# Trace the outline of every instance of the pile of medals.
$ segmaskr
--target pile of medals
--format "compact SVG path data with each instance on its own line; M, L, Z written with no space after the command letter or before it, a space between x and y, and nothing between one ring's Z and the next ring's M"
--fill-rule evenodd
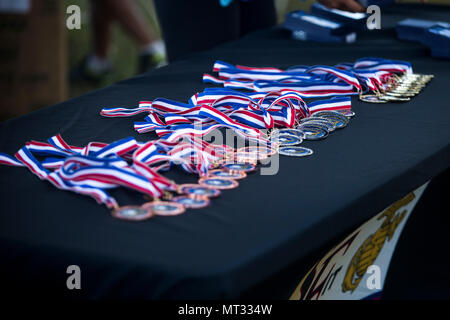
M276 129L271 132L270 136L272 141L278 145L278 153L281 155L301 157L313 154L313 150L303 147L299 147L303 140L321 140L326 138L331 133L336 130L346 127L351 117L354 116L354 112L350 111L343 111L339 112L335 111L320 111L308 117L301 119L296 125L295 129Z
M297 92L287 91L273 91L269 93L244 93L229 89L206 89L205 91L195 94L189 101L189 105L167 99L156 99L152 102L142 101L137 109L111 108L102 109L101 114L108 117L124 117L142 112L153 115L145 118L146 122L136 122L135 127L138 132L154 131L164 139L177 132L191 132L194 121L202 121L209 124L213 123L231 128L237 133L247 131L251 128L257 136L261 129L268 129L267 138L281 155L301 157L314 154L311 149L297 146L305 140L322 140L336 130L346 127L349 121L355 114L351 109L351 101L349 97L337 97L329 99L317 100L312 103L306 104ZM254 141L259 139L244 134L246 140ZM259 142L268 143L260 139Z
M156 216L174 216L184 213L187 208L196 209L205 207L224 190L238 187L238 180L245 178L248 173L254 172L258 161L275 154L276 150L271 145L234 149L224 145L212 145L199 141L172 143L156 140L145 143L136 142L132 137L109 143L92 142L83 147L69 145L59 134L46 142L30 141L16 153L14 157L0 153L0 163L18 167L26 167L42 180L47 181L59 189L93 197L98 203L103 204L112 210L112 217L139 222ZM107 190L119 187L124 187L145 194L144 199L150 200L142 205L120 206ZM176 163L188 172L199 174L198 184L177 184L161 175L161 171L167 170Z
M406 74L399 76L393 75L390 80L383 89L379 90L373 91L374 94L360 94L360 100L365 102L374 103L401 102L405 102L410 101L410 99L421 92L421 91L434 76L433 75L411 74Z
M134 221L145 220L155 216L172 216L181 214L187 209L204 208L224 190L238 187L238 181L257 169L258 162L276 154L298 157L313 155L313 150L299 146L305 140L323 140L330 134L347 126L351 117L355 115L351 108L350 95L359 95L363 101L380 103L390 101L406 101L419 92L433 76L413 75L410 63L372 58L363 58L354 63L345 63L334 66L297 66L284 70L273 68L256 68L232 65L219 61L214 64L213 70L218 73L218 78L205 74L203 78L204 82L220 84L226 88L209 88L192 96L187 103L161 98L150 101L141 101L138 108L105 108L100 113L107 117L127 117L142 113L146 114L144 121L135 122L134 127L139 133L154 132L160 138L144 143L127 138L109 144L92 142L83 147L71 146L58 135L45 142L30 141L13 156L0 153L0 164L27 168L42 180L46 180L59 189L93 197L97 202L111 208L113 217ZM246 141L257 145L238 148L208 143L201 138L213 130L228 128ZM149 202L139 205L120 207L107 190L122 187L142 193ZM189 173L198 175L199 179L196 184L177 184L161 174L175 165ZM306 103L303 99L321 99ZM250 93L234 89L251 89Z
M144 127L140 122L135 126L140 130L155 130L161 138L144 143L128 138L110 143L92 142L83 147L69 145L59 134L45 142L30 141L15 154L15 158L5 154L0 154L0 163L13 166L26 167L41 179L49 182L59 189L90 196L112 210L112 217L139 222L155 216L172 216L184 213L186 209L198 209L210 205L212 199L220 195L221 191L238 187L239 181L256 170L259 161L264 160L277 153L292 156L304 156L312 154L312 150L297 146L304 140L318 140L326 138L330 132L345 127L353 114L347 98L321 100L309 108L299 97L296 104L290 100L297 97L291 93L263 95L259 104L253 101L255 110L242 108L243 104L247 107L251 98L240 95L232 95L229 90L219 99L224 104L216 103L204 104L219 93L213 90L195 96L202 103L186 105L165 99L142 103L140 110L119 108L103 110L102 114L110 116L127 116L141 112L148 113ZM199 138L220 127L228 128L255 145L235 149L226 145L211 144ZM122 206L108 193L108 189L124 187L144 194L150 201L142 205ZM196 184L177 184L160 174L176 164L190 174L197 174L199 178ZM263 127L271 125L271 131L267 135L252 126L236 121L250 115L254 116L253 125ZM187 124L188 117L184 119L181 115L190 115L198 121L202 119L206 125ZM279 128L286 121L293 121L289 128ZM341 111L326 110L331 107L337 108ZM184 109L175 114L171 112L180 108ZM256 109L268 105L267 110ZM229 106L234 101L235 110ZM158 109L158 116L151 113Z
M408 62L389 60L377 58L364 58L352 63L343 63L333 66L295 66L285 70L273 68L255 68L230 64L222 61L217 61L214 65L213 70L217 75L204 74L203 79L205 83L219 84L227 88L253 90L257 92L267 92L271 90L289 90L297 92L304 98L313 98L330 95L336 96L349 95L358 95L361 101L372 103L403 102L409 101L412 97L419 93L434 76L428 75L414 74L411 66Z

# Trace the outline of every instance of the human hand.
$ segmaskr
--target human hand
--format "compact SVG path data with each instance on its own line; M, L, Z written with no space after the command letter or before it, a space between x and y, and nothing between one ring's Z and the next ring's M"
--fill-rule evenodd
M336 9L353 12L364 12L366 11L364 7L361 4L354 0L316 0L321 3L325 6L329 8Z

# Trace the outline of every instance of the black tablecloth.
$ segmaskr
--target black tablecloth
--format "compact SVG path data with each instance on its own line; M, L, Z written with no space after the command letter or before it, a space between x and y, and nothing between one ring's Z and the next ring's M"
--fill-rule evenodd
M431 58L427 49L420 44L397 41L392 27L396 21L407 16L446 20L450 11L446 8L401 7L382 11L382 30L361 35L355 44L322 44L298 42L290 39L286 32L277 28L258 32L208 51L191 55L168 66L19 118L0 123L0 151L12 154L29 140L43 141L59 132L72 145L84 145L91 141L111 142L131 135L142 141L154 138L153 134L136 134L131 124L142 117L119 119L104 118L99 115L101 108L115 106L135 107L138 101L163 97L185 101L194 93L203 90L202 73L211 70L213 62L218 59L237 64L286 68L292 65L334 64L371 56L410 61L417 73L434 74L436 78L417 96L407 103L377 105L351 101L356 115L347 128L334 133L324 141L303 143L315 151L313 156L305 158L280 157L280 171L274 176L252 175L243 181L238 189L227 191L208 208L188 211L185 215L168 218L160 217L139 223L119 221L111 217L109 211L88 197L57 190L22 168L0 167L0 251L2 290L23 295L34 294L38 297L141 298L230 298L237 297L291 264L312 254L331 241L339 238L390 204L450 166L450 118L449 61ZM66 287L66 267L79 264L82 274L82 291L69 291ZM131 192L119 191L114 193L121 204L142 203L142 196ZM176 170L171 175L179 181L195 181L193 177Z

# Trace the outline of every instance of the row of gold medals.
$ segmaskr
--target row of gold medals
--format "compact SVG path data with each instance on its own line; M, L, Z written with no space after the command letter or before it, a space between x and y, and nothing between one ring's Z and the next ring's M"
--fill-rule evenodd
M415 74L405 74L400 76L394 74L390 79L386 88L372 92L375 94L360 94L360 100L365 102L374 103L401 102L405 102L410 101L410 99L420 93L423 88L428 84L434 76L433 75Z

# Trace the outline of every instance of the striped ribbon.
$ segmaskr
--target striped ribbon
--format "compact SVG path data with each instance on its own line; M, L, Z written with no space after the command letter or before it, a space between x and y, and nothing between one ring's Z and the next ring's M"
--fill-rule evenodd
M205 83L220 84L226 88L239 89L246 89L261 92L288 89L297 91L303 98L322 97L342 95L352 95L362 91L369 90L373 91L383 87L388 77L394 73L412 73L412 68L409 62L374 58L364 58L352 63L341 63L334 66L295 66L285 70L274 68L257 68L234 65L221 61L215 61L213 71L218 73L218 78L206 73L202 76Z
M174 183L159 174L140 160L138 151L147 145L139 143L132 138L127 138L108 144L92 142L83 148L71 146L64 141L61 136L58 135L49 139L49 143L45 143L33 141L29 142L15 154L15 159L7 154L0 153L0 163L8 165L26 167L41 179L49 181L57 188L91 196L98 202L107 205L110 209L117 206L116 200L107 193L105 189L124 187L157 197L161 196L164 189L174 188ZM174 146L161 141L160 145L170 148ZM34 154L40 157L46 157L42 162L38 161ZM129 165L126 159L134 159L133 164Z

